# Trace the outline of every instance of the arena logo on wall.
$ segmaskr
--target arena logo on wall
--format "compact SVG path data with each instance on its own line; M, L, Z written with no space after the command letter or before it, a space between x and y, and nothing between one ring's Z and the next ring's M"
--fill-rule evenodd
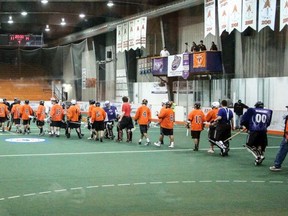
M43 142L46 140L42 138L9 138L4 140L7 142L18 143L36 143Z

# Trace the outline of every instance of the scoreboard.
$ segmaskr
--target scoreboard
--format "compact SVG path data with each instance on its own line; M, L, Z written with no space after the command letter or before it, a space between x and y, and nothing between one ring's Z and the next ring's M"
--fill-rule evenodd
M41 47L44 45L43 40L43 35L24 34L0 34L0 46L4 46L19 47L19 46L24 47Z

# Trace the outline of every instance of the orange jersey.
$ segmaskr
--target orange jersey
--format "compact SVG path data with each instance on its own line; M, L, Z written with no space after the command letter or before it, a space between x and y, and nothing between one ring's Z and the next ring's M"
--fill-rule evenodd
M46 116L45 111L45 106L43 105L39 105L36 112L36 116L37 120L41 121L45 121L44 120Z
M19 104L14 104L12 108L11 112L13 119L20 119L21 117L21 105Z
M87 116L91 118L92 114L92 110L95 108L95 105L90 105L88 111Z
M51 108L50 112L50 116L52 121L62 121L63 117L63 113L64 113L62 106L58 104L54 104Z
M136 112L134 119L137 121L138 121L139 126L140 125L148 125L148 124L151 120L151 112L150 108L145 105L143 105L139 107Z
M29 104L25 104L21 106L21 114L22 120L29 120L30 117L29 116L33 115L33 111L30 105Z
M218 110L220 109L217 108L215 108L211 110L206 114L206 120L207 122L211 122L215 120L217 118Z
M93 111L92 109L92 114L91 119L92 123L95 121L104 121L106 117L106 113L104 109L100 107L94 107Z
M0 117L7 117L9 113L8 109L6 104L2 103L0 105Z
M188 116L188 119L191 123L191 127L190 127L192 131L202 131L203 129L204 123L206 120L204 112L200 109L195 109L191 111Z
M170 108L162 108L159 114L158 113L158 117L160 120L160 126L163 128L169 129L173 129L174 125L174 115L175 115L172 109Z
M77 122L79 121L79 118L81 114L80 108L79 107L75 105L71 105L67 111L67 119L68 121Z

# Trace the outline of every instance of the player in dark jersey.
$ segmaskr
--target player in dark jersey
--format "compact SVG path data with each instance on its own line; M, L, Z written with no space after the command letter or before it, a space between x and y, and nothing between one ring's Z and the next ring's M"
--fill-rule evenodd
M116 106L112 105L111 104L109 101L105 101L104 105L105 105L103 109L104 109L106 113L106 117L104 121L105 128L104 131L104 137L108 139L114 139L113 129L114 123L114 121L116 121L118 116L118 112Z
M257 165L261 164L264 159L265 159L264 154L266 147L268 143L267 138L267 129L270 125L273 111L269 109L264 108L264 106L263 102L259 101L254 105L256 107L254 108L248 108L248 109L244 114L241 120L241 125L245 127L248 131L248 133L247 142L245 146L249 152L251 152L255 158L255 165Z

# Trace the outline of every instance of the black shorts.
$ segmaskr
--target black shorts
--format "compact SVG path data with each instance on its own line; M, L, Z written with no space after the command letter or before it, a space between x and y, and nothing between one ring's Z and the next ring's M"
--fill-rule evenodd
M201 131L191 131L191 135L192 139L200 139L200 137Z
M0 123L2 123L6 121L8 119L5 117L0 117Z
M59 127L60 129L62 122L63 121L52 121L50 124L51 127Z
M104 121L95 121L92 125L92 129L96 130L97 131L103 131L104 129Z
M67 122L67 127L72 129L76 128L80 128L81 126L81 122Z
M209 139L214 140L214 139L216 128L214 125L210 125L209 127L208 136Z
M248 136L247 139L247 145L253 148L253 147L257 147L261 146L263 152L268 144L267 137L267 133L262 131L250 131Z
M169 136L173 135L173 129L162 128L162 126L160 130L161 135Z
M44 126L45 122L43 121L41 121L37 120L36 123L36 125L40 127L40 126Z
M119 123L119 127L121 130L127 128L125 129L130 129L134 128L134 125L131 117L124 116L120 122Z
M140 133L142 134L147 133L148 129L148 125L139 125Z
M13 119L13 121L15 125L19 125L21 123L21 119Z
M216 141L224 141L231 137L231 125L229 124L217 124L214 138L215 138Z
M24 125L29 125L30 120L29 119L27 120L23 120L22 123Z

